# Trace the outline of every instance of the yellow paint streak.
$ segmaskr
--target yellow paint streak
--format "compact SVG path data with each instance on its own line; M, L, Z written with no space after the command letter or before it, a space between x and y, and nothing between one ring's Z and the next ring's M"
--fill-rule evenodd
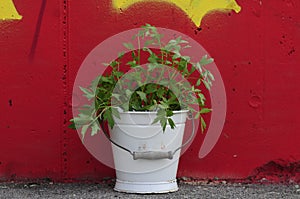
M113 2L113 7L117 9L120 9L125 10L132 5L136 3L145 2L167 2L173 4L174 4L186 13L190 19L194 22L195 25L199 27L202 19L206 14L214 10L216 10L224 12L233 10L237 13L240 12L241 8L237 3L235 0L112 0Z
M0 0L0 20L18 20L22 19L22 17L17 11L12 0Z

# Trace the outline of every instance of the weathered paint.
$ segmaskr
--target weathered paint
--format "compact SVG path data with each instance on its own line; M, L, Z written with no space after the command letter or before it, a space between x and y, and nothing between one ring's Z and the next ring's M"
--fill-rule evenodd
M22 16L18 13L12 0L1 0L0 3L0 20L18 20L22 19Z
M29 55L29 59L31 62L34 58L36 47L37 47L38 39L39 36L42 23L43 16L45 11L47 0L42 0L41 7L39 12L38 19L36 25L35 32L34 34L32 43Z
M177 177L190 176L194 178L227 179L246 181L282 181L299 182L300 138L299 103L300 97L299 80L300 46L300 1L236 1L243 8L239 14L214 12L203 17L200 29L175 4L151 2L146 3L138 3L128 7L126 11L119 13L115 12L110 0L63 1L55 0L48 1L44 8L41 0L24 1L15 0L14 4L22 16L22 20L10 22L0 20L0 83L1 87L0 98L0 130L1 134L0 147L0 180L23 179L41 179L50 178L57 181L91 180L98 181L105 177L114 177L114 171L100 163L84 148L77 133L67 128L71 113L71 105L72 87L78 70L85 57L95 46L109 37L122 31L138 27L146 23L183 32L202 44L215 60L223 79L227 97L227 112L225 125L219 140L211 152L200 160L198 154L205 136L198 132L197 136L191 146L181 158ZM35 55L29 60L30 51ZM37 31L38 39L33 40ZM31 50L34 45L36 50Z
M35 55L33 60L28 59L32 45L42 1L38 0L32 1L15 1L13 2L23 16L22 20L6 21L0 21L0 69L1 73L0 83L1 87L0 98L1 109L0 118L0 132L3 135L0 142L0 180L39 178L45 178L62 179L62 155L64 151L62 147L63 131L64 100L62 78L63 70L62 55L62 36L60 30L61 19L60 16L60 0L54 0L48 1L40 29L39 39L36 45Z
M184 11L187 15L195 24L195 25L199 27L201 23L202 18L208 13L215 10L219 11L226 12L233 10L237 13L239 13L241 9L241 7L237 4L235 0L155 0L158 2L167 2L175 5ZM112 0L113 2L113 6L121 11L125 10L130 6L131 6L136 3L142 3L153 2L153 0Z

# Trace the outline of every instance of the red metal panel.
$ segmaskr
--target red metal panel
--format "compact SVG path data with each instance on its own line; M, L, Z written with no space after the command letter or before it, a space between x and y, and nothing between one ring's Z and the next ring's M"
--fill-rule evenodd
M60 12L59 1L33 1L29 3L22 1L14 1L15 5L19 12L24 17L20 20L10 21L0 21L0 66L1 76L0 81L1 89L0 98L1 110L0 129L1 133L0 156L0 178L7 180L12 179L37 178L48 178L61 179L61 134L63 121L63 88L61 79L63 74L61 57L62 53L59 28L60 24Z
M294 170L299 164L300 152L298 148L299 144L299 120L297 116L300 94L297 88L299 82L299 69L295 68L299 65L298 51L294 49L299 48L300 36L299 22L300 16L297 10L300 6L298 2L286 1L276 1L269 2L249 1L240 3L242 10L240 14L233 16L226 16L220 14L221 19L212 14L204 20L209 25L200 32L208 36L204 40L206 49L210 52L215 59L221 71L227 92L228 107L226 122L222 136L212 153L201 161L194 158L192 162L190 160L198 149L194 143L190 156L184 156L181 162L180 175L194 174L201 177L235 178L245 178L256 174L258 168L263 168L268 162L273 161L283 170L288 165L293 165ZM280 169L273 173L276 182L280 180ZM293 176L297 172L291 170ZM276 166L268 169L276 169Z

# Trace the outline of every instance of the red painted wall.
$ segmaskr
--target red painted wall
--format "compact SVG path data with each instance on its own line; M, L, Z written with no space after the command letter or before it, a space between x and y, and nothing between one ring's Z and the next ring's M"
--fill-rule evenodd
M50 178L57 181L80 180L84 179L97 180L107 176L114 176L114 171L100 163L89 154L82 144L76 132L67 128L68 120L72 117L71 106L72 86L80 65L89 52L102 41L115 34L128 29L139 27L146 23L181 31L199 42L214 58L223 78L227 95L227 115L225 125L219 141L209 155L202 159L197 157L204 136L199 133L188 151L182 156L179 167L178 176L192 176L197 178L256 179L263 177L274 181L285 180L280 174L284 173L291 180L300 181L300 133L300 120L298 116L300 96L300 71L299 67L300 59L300 2L290 0L268 1L237 1L242 8L240 13L230 13L214 12L205 16L199 30L181 10L170 4L162 3L138 4L119 14L113 11L109 0L97 1L72 1L44 0L27 2L14 0L16 8L23 17L21 21L0 21L0 83L1 87L0 98L0 130L1 134L0 145L0 180Z

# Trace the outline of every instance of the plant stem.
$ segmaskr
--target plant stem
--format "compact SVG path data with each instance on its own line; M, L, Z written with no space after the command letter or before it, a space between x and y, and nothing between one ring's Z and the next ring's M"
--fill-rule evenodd
M140 36L137 37L138 43L138 65L140 65L140 50L141 52L140 47Z

